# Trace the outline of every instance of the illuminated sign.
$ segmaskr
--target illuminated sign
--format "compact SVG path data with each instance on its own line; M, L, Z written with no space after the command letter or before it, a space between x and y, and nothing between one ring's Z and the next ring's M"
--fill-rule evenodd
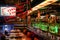
M16 7L1 7L1 16L16 16Z
M44 31L49 31L49 32L54 34L58 34L59 30L58 31L59 27L59 24L54 25L50 25L47 23L39 22L41 23L33 23L32 26L36 28L38 28Z
M37 24L32 24L32 26L35 26L33 27L38 28L44 31L48 31L48 24L45 25L45 23L35 23Z
M41 30L46 31L48 30L48 26L46 25L41 25Z
M57 25L55 26L50 26L49 28L49 32L54 33L58 33L58 26Z

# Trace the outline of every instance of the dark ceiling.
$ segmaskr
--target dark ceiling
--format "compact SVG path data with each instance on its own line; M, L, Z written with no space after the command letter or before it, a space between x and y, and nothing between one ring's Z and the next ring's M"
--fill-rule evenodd
M33 7L46 0L33 0L31 3L31 7Z
M33 0L31 3L31 7L33 7L42 2L46 0ZM9 1L5 0L0 0L0 5L3 5L4 3L4 5ZM19 0L23 2L23 1L27 1L25 0ZM17 0L13 0L16 1L17 3ZM30 0L28 0L28 1L29 1ZM11 2L11 1L10 0L10 2Z

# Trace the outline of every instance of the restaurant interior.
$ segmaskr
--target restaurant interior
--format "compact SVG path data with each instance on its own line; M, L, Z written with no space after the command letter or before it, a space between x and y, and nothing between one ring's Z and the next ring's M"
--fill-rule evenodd
M0 40L60 40L60 0L0 0Z

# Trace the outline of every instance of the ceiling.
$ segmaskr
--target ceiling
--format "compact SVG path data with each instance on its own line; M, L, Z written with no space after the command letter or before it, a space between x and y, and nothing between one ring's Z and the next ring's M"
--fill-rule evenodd
M31 3L31 7L33 7L46 0L33 0Z

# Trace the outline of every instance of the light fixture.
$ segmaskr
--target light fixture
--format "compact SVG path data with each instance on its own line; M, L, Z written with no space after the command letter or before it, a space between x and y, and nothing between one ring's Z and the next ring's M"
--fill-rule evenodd
M46 6L55 2L59 0L47 0L43 2L32 8L33 9L28 11L28 15L34 11Z

